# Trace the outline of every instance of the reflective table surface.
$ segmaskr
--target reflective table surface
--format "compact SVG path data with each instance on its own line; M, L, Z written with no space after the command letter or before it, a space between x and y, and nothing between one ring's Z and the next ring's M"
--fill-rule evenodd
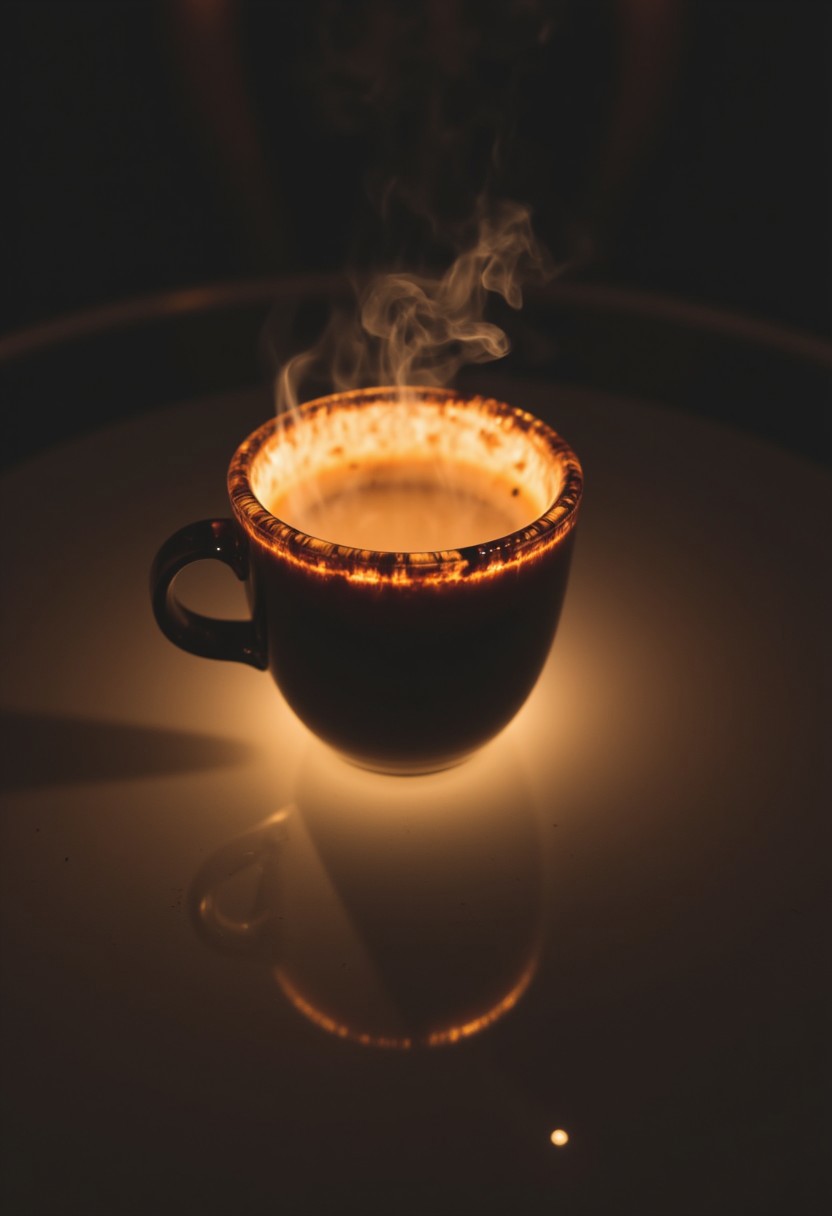
M829 519L828 479L816 468L761 441L632 399L491 375L481 376L482 389L540 414L568 439L585 464L586 490L567 602L549 662L529 702L501 736L460 769L411 780L367 774L336 759L295 720L268 677L241 666L198 660L171 647L152 622L147 586L149 563L164 537L189 520L228 514L224 473L236 443L267 416L268 399L252 390L142 415L36 456L3 477L3 945L4 1211L24 1213L517 1213L806 1214L827 1210L823 1184L826 1014L822 944L828 919L823 655L829 605L821 570ZM227 569L204 563L181 576L187 601L209 613L245 615L243 592Z

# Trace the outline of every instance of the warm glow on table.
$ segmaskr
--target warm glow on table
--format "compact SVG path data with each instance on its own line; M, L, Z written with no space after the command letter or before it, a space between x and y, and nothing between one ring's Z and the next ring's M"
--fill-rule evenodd
M552 421L581 451L588 478L565 609L549 664L515 722L467 766L431 777L380 779L333 758L294 718L267 676L240 665L209 663L176 650L158 633L147 602L147 572L159 539L191 516L228 513L222 476L236 441L263 420L257 399L241 394L156 412L48 451L1 479L5 534L4 720L9 758L2 835L0 953L7 978L0 1071L17 1132L49 1167L25 1173L34 1211L117 1211L220 1210L337 1210L345 1193L369 1216L400 1210L401 1177L414 1182L413 1210L617 1212L624 1193L640 1213L664 1216L683 1182L689 1211L753 1210L803 1211L816 1134L811 1096L817 1051L818 974L813 946L823 907L823 686L818 655L828 620L819 595L821 473L790 456L700 421L621 398L494 380L493 393ZM197 936L186 898L204 862L289 804L303 810L276 837L284 904L275 906L268 957L225 958ZM413 958L439 993L452 968L438 928L448 923L472 1001L457 1013L423 1003L415 1031L401 1000L421 992L388 966L402 937L390 928L391 902ZM232 572L205 566L182 585L186 603L220 617L248 611ZM267 897L256 864L220 892L222 913L252 925ZM409 883L422 866L435 880L432 951L425 954ZM456 1030L443 1050L429 1050L423 1029Z

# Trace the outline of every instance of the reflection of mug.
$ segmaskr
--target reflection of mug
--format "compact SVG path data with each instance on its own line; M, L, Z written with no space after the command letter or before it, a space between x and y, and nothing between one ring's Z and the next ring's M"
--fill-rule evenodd
M435 1046L458 1041L490 1026L520 1000L534 974L541 945L543 883L539 830L523 784L505 747L468 765L409 784L366 775L315 748L302 773L295 803L217 851L202 866L191 887L190 904L196 930L214 949L232 956L253 958L271 966L279 989L303 1015L322 1028L361 1044L394 1047Z
M572 538L582 487L580 465L564 441L538 419L504 404L435 389L374 389L326 397L260 427L236 452L229 471L229 493L235 520L204 521L178 531L160 550L151 576L157 623L172 641L192 653L268 667L291 707L320 738L365 767L394 772L422 772L453 765L508 724L533 688L552 642L566 586ZM183 565L207 557L218 558L246 580L253 619L249 622L217 621L192 613L177 600L172 582Z

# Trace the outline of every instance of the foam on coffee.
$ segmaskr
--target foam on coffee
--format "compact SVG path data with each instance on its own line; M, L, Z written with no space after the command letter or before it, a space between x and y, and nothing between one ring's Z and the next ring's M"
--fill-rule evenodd
M483 544L529 526L545 512L560 490L560 481L535 436L498 418L441 400L334 406L305 415L303 411L275 436L260 455L252 474L252 489L269 513L302 533L351 548L392 552L421 552L451 550Z
M273 515L304 533L342 545L369 550L407 552L446 550L471 546L506 535L533 522L539 512L533 500L516 484L465 465L439 466L418 460L356 463L353 468L327 470L313 487L297 487L265 504Z

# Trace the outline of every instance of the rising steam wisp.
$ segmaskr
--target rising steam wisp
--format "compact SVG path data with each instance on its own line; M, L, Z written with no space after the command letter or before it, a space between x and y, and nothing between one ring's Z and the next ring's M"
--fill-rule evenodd
M365 386L441 386L449 383L463 364L493 361L506 355L511 346L502 328L484 319L489 292L499 295L514 309L522 307L522 285L531 279L549 278L553 272L547 255L533 234L528 206L507 201L481 208L476 239L439 278L400 271L378 276L359 292L357 314L333 317L318 346L294 356L282 367L277 380L277 412L295 408L302 400L303 382L313 369L323 367L334 392Z

